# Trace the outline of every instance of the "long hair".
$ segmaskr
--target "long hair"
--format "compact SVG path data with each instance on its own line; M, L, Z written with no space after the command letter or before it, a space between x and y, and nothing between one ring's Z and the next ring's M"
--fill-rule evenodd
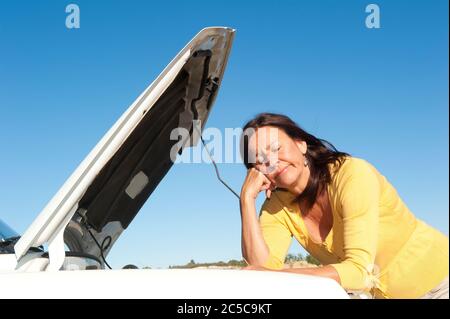
M306 157L310 171L310 176L306 187L302 193L296 198L298 202L304 204L307 210L311 209L317 198L331 181L331 174L328 165L332 163L340 166L345 160L346 157L351 155L337 150L332 144L325 140L316 137L304 130L287 116L281 114L269 113L261 113L244 125L244 135L248 128L255 130L262 127L271 126L283 130L288 136L297 141L304 141L307 145ZM254 165L248 161L248 136L244 136L243 153L244 164L248 169Z

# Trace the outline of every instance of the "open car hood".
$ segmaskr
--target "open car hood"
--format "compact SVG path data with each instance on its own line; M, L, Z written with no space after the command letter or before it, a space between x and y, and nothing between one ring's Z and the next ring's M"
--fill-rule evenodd
M170 157L170 151L176 143L182 142L183 148L195 145L198 141L193 138L193 120L200 120L202 129L208 117L221 83L234 36L234 30L229 28L214 27L204 29L191 40L170 63L151 85L144 91L111 128L79 166L38 216L16 244L14 248L18 261L32 247L49 243L50 261L52 256L51 246L58 246L60 250L66 244L70 251L90 254L100 258L102 254L106 256L119 236L128 226L173 164ZM170 135L173 130L178 127L187 129L192 135L184 141L172 140ZM59 244L52 244L59 240Z

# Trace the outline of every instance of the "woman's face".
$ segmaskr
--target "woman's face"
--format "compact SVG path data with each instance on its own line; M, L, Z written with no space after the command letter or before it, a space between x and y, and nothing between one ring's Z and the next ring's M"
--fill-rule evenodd
M295 140L290 137L281 129L275 127L268 126L257 129L249 138L248 144L249 150L249 159L254 159L253 166L261 172L271 181L273 185L277 187L290 189L299 181L304 171L309 169L305 165L305 155L307 150L307 146L305 142Z

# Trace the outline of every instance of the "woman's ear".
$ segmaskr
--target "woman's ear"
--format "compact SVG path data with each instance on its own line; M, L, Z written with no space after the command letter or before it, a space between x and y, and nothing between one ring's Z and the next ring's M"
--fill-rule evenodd
M305 155L307 151L307 145L305 141L295 141L296 144L302 154Z

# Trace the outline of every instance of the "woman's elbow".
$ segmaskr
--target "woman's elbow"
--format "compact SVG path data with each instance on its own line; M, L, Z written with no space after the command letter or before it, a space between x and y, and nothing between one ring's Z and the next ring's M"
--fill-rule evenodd
M343 261L342 263L330 265L335 269L337 280L344 289L355 290L364 290L369 289L376 284L375 278L369 270L368 272L368 267L363 266L355 263L351 261Z

